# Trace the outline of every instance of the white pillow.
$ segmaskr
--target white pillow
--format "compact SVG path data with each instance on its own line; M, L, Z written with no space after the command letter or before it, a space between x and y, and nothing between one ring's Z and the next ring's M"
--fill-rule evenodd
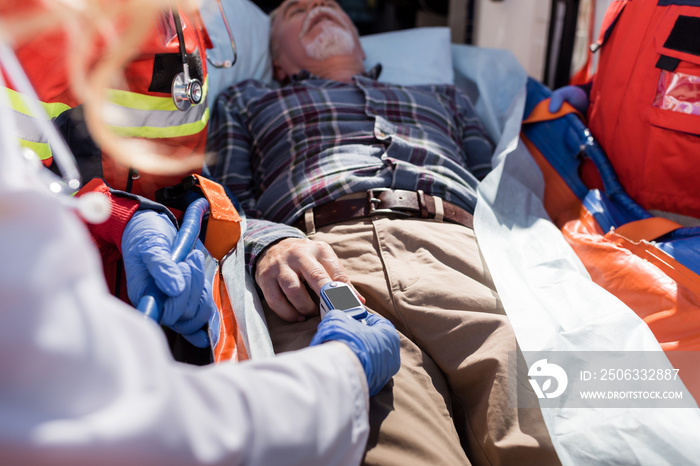
M217 95L226 88L236 83L250 78L270 82L272 78L272 71L269 53L269 17L256 5L248 0L221 0L226 18L235 41L237 53L236 63L231 68L217 68L207 61L207 68L209 79L209 105L210 111ZM200 6L200 12L207 31L215 48L206 51L211 58L220 62L233 59L233 54L228 33L216 0L202 0Z
M450 30L446 27L424 27L374 34L361 37L361 43L366 54L365 67L370 68L378 63L382 63L382 72L378 81L404 85L437 84L454 84L454 73L452 59Z
M405 85L432 84L452 84L454 80L449 27L427 27L395 31L363 36L359 39L366 54L365 66L369 69L378 63L383 64L379 81ZM209 77L209 103L211 109L216 96L228 86L250 78L270 82L272 78L272 69L269 54L269 17L256 5L249 0L221 0L225 14L235 40L238 56L235 65L230 68L216 68L207 62ZM218 61L231 60L233 56L228 35L216 0L202 0L200 10L205 25L215 47L207 53Z

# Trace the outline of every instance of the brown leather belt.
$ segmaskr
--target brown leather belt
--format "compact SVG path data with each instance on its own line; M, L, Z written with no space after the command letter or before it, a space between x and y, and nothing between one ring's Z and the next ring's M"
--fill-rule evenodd
M363 217L369 217L377 215L392 215L432 219L439 221L447 221L473 228L473 215L465 210L440 198L425 194L420 190L414 191L383 189L373 189L366 192L349 195L332 202L307 210L301 218L295 222L294 226L307 233L312 233L317 229L329 225Z

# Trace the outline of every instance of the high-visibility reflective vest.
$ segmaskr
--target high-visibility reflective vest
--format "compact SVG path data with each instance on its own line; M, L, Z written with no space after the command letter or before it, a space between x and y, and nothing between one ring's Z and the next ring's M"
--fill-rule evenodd
M105 112L105 123L119 136L155 140L167 146L167 153L174 158L196 155L203 160L209 114L207 103L207 77L205 49L212 47L200 18L189 16L180 11L185 48L190 77L201 80L204 93L201 103L182 111L176 107L171 94L171 85L176 75L183 71L182 56L172 13L165 13L141 48L139 53L124 69L125 88L107 90L108 102L114 111ZM19 46L15 52L38 96L51 118L56 118L65 112L75 110L81 104L69 89L69 62L73 57L67 47L68 40L62 31L43 34ZM156 189L178 183L185 173L171 176L142 173L134 177L129 168L118 164L111 158L99 152L101 161L99 173L83 173L85 183L94 176L103 177L111 187L132 192L153 199ZM51 149L34 122L35 117L27 109L18 93L9 88L10 102L22 121L18 129L21 143L35 151L47 166L51 164ZM71 147L75 152L81 148Z
M51 164L52 155L47 136L42 131L36 121L36 117L30 109L23 95L11 89L7 88L6 90L9 103L17 115L16 119L17 123L16 128L17 134L21 145L34 151L47 166ZM70 106L64 103L58 102L53 103L43 103L43 107L50 119L54 119L64 112L70 110Z

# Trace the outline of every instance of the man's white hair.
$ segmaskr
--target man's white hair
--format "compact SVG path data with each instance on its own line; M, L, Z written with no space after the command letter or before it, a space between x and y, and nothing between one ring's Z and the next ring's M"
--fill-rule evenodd
M279 52L279 46L274 36L274 24L278 16L282 9L284 3L283 1L280 5L270 12L269 16L270 24L270 30L269 45L270 55L273 60L278 56ZM355 36L359 36L359 32L355 24L351 22L351 27L353 28ZM331 9L326 11L332 10L331 14L332 14L338 17L338 13L336 9ZM352 40L354 41L353 33L349 33ZM326 7L319 7L322 8L328 8Z
M332 56L353 52L352 51L355 44L353 33L340 25L347 24L344 17L339 14L337 10L325 6L321 6L313 9L311 14L307 15L306 19L299 34L300 39L308 56L317 60L323 60ZM337 22L323 22L316 26L321 29L312 41L304 43L303 40L313 23L314 18L320 14L327 14L333 17Z

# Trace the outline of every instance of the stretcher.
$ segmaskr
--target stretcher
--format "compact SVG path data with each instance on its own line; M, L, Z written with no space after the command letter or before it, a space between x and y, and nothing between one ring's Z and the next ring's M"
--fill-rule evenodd
M652 276L624 282L643 286L628 291L647 305L649 289L655 290L654 283L670 283L669 296L677 307L675 314L657 308L655 321L599 278L568 232L565 221L581 217L590 220L592 244L605 244L615 232L633 234L621 227L651 217L623 194L579 118L570 112L558 118L522 123L536 105L548 97L550 90L530 78L512 54L505 50L450 44L449 32L434 27L363 37L368 67L381 60L385 68L380 79L406 84L454 82L470 96L496 146L492 171L480 185L474 230L528 365L536 366L535 355L558 353L566 366L576 367L578 354L589 352L645 352L667 371L683 363L673 359L673 354L692 354L685 350L694 349L698 320L697 230L654 226L655 238L632 237L634 245L614 247L639 265L648 265L651 256L663 259ZM584 408L564 396L555 408L540 399L540 406L559 456L564 464L692 464L700 455L696 432L700 431L700 412L691 392L697 396L691 369L683 365L682 377L668 382L665 387L685 395L683 407L663 408L610 407L593 405ZM212 71L213 93L217 82L236 82L247 78L270 79L267 41L259 42L267 33L266 16L245 0L233 3L228 18L238 44L240 69ZM578 180L577 166L580 147L597 160L606 182L605 191L591 191ZM247 276L245 281L230 282L229 293L244 284L248 302L258 300ZM210 34L224 36L223 29L203 15ZM261 336L265 333L262 314L258 310L252 313ZM678 337L679 332L693 327L689 335ZM247 336L252 349L259 339ZM687 295L680 291L683 284L687 284ZM604 268L608 261L604 257L599 262ZM564 197L558 189L572 193ZM270 339L261 339L264 347Z
M548 90L530 80L523 132L523 139L545 178L545 207L549 215L582 260L593 280L625 302L647 323L665 351L698 351L700 342L700 228L683 226L670 219L652 215L628 196L617 179L613 169L602 150L580 119L572 114L572 109L553 115L546 110ZM602 189L589 189L579 176L585 163L593 164L600 177Z
M634 230L623 226L652 218L622 193L579 119L572 114L542 119L527 119L550 91L530 78L509 51L450 44L449 31L437 27L363 38L369 66L375 60L385 64L384 79L412 85L422 82L453 82L469 95L491 138L497 142L492 171L480 185L474 225L476 236L528 365L539 368L537 356L546 353L563 355L559 365L577 367L577 354L589 352L646 352L661 359L664 370L674 370L673 355L697 346L698 279L697 231L671 225L653 226L654 236L632 236ZM695 441L700 427L700 411L694 399L695 382L682 366L682 377L667 381L666 389L687 395L683 407L655 408L580 406L565 396L555 408L540 399L540 407L562 464L694 464L700 456L700 442ZM208 244L211 277L220 314L218 338L212 337L216 361L258 359L274 356L256 286L245 271L241 234L233 247ZM237 66L212 70L210 93L215 94L228 84L248 78L271 79L267 41L268 19L247 0L233 0L226 5L226 22L219 15L202 15L215 44L227 44L221 55L230 54L229 34L232 30L237 46ZM645 284L645 289L624 288L625 294L603 280L593 268L596 263L605 269L608 259L590 260L581 251L580 245L610 244L646 272L653 258L660 260L650 277L623 281L623 285ZM577 179L580 148L585 146L584 153L598 161L607 188L603 191L591 191ZM645 313L631 297L649 305L648 289L665 280L671 288L664 296L676 306ZM576 234L584 229L589 241L576 243ZM414 73L402 69L413 65ZM245 231L245 217L239 225Z
M452 45L454 81L470 94L497 145L493 171L481 184L475 219L475 232L528 364L536 367L537 360L531 355L558 354L560 366L576 367L575 355L587 352L653 352L655 366L671 370L680 366L682 377L664 384L667 389L684 394L686 402L681 407L651 408L592 406L583 408L566 398L554 408L543 402L540 406L562 464L680 464L691 464L700 453L695 433L700 427L700 411L692 397L697 395L693 370L696 360L680 361L666 355L672 350L695 348L695 331L676 339L678 332L697 326L697 274L694 229L675 229L661 238L657 243L636 240L637 247L623 247L608 238L629 222L652 218L616 187L613 173L606 173L606 192L584 190L577 181L575 166L582 143L594 158L601 156L581 121L573 114L537 122L523 119L550 91L528 77L507 51ZM244 268L241 243L219 261L225 296L232 304L228 337L237 349L216 360L270 357L273 352L256 288ZM674 297L675 314L658 308L647 316L592 272L589 260L580 251L569 219L590 228L587 245L612 241L629 262L617 266L632 272L626 283L633 285L660 278L674 279L677 291L687 282L687 302L679 290ZM651 288L646 286L627 291L649 307ZM665 257L656 268L656 276L645 276L653 257ZM603 250L599 266L606 268L608 251ZM642 266L634 269L628 263L641 262ZM644 320L656 312L658 318ZM576 194L562 195L566 189Z
M528 364L536 365L533 356L548 352L563 355L562 366L576 367L576 354L587 352L649 352L667 371L683 364L672 357L697 347L698 278L697 231L654 219L623 193L581 120L572 113L523 123L535 107L548 97L550 90L530 78L509 51L450 44L449 32L434 27L363 37L368 67L379 61L385 66L381 78L403 84L454 82L470 96L491 137L497 144L492 171L481 184L475 217L475 233ZM685 394L687 404L677 408L581 407L563 396L560 404L550 408L542 399L540 405L555 446L564 464L692 464L700 455L700 446L695 439L700 427L700 411L690 391L697 397L693 372L684 365L681 378L669 382L666 388ZM227 18L238 44L239 68L212 70L212 92L217 93L217 85L252 78L270 80L266 17L248 1L239 0L228 5ZM249 276L241 280L227 280L231 300L245 298L242 328L258 331L256 335L247 334L246 347L249 354L272 354L259 302ZM605 282L576 242L572 220L580 227L585 221L588 246L607 245L608 251L599 252L598 264L604 271L610 262L606 256L611 248L629 260L616 266L632 270L631 279L622 282L626 289ZM589 190L577 176L582 146L586 155L596 160L606 186L604 191ZM215 44L217 35L227 37L215 13L211 15L202 15ZM241 264L224 259L225 274L244 276ZM652 225L642 237L623 226L636 223ZM646 312L637 306L639 302L648 306ZM661 292L658 284L669 285Z
M455 59L456 81L466 81L482 109L490 109L481 116L492 120L498 145L492 171L481 184L475 216L475 232L527 362L532 368L543 354L559 355L559 365L567 370L579 367L586 354L644 353L670 372L679 367L681 376L664 386L682 393L688 403L676 408L641 408L590 404L584 408L574 397L562 396L555 408L541 398L540 405L555 446L564 464L693 464L700 448L694 439L700 422L700 412L693 396L697 397L697 358L693 352L669 350L693 349L698 318L697 283L694 254L674 247L674 241L692 241L693 230L676 229L656 245L639 237L610 240L616 231L630 235L623 226L652 217L622 193L593 139L576 115L528 119L537 105L546 107L550 90L527 76L503 51L475 49L464 49L464 58ZM577 179L581 152L598 160L607 187L606 191L590 191ZM630 274L622 284L604 281L593 268L615 267ZM668 287L666 307L654 303L653 295L663 285ZM581 252L581 244L592 250L600 249L597 264ZM624 300L614 294L625 287L637 302ZM611 251L627 257L627 263L614 262ZM473 69L492 69L492 76L479 76ZM590 228L585 238L581 233L582 225ZM664 259L653 266L651 256ZM690 289L687 296L681 287L686 283ZM652 307L644 311L638 304Z

